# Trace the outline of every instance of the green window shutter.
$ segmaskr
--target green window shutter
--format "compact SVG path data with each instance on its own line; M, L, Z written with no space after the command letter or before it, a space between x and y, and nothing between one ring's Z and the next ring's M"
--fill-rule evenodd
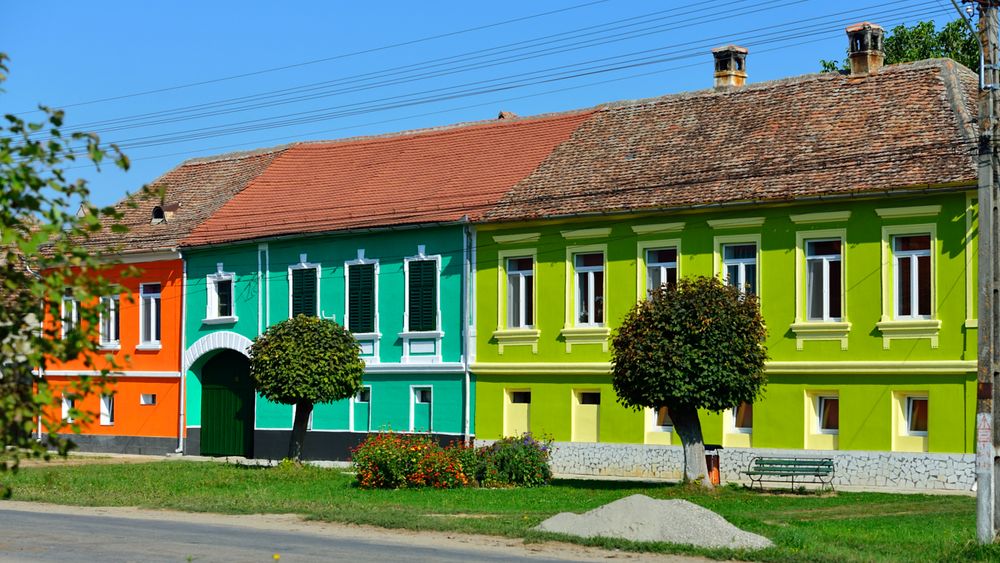
M349 265L349 331L357 333L369 333L374 332L375 300L375 291L374 264Z
M316 316L316 292L317 288L316 283L316 270L312 268L292 270L292 304L291 317L303 314L307 316Z
M437 271L436 262L432 260L418 260L409 262L409 331L430 331L437 330L437 292L436 281Z

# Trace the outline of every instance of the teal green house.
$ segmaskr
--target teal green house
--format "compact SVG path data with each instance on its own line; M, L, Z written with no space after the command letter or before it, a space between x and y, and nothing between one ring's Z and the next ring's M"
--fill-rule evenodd
M569 113L552 118L520 119L504 117L495 121L379 137L299 144L277 149L209 158L187 163L188 168L205 162L217 177L224 168L227 178L205 178L206 189L228 200L184 240L184 385L185 453L279 459L286 455L293 418L293 407L266 401L251 389L246 349L268 326L302 313L331 319L347 327L356 337L366 364L363 390L351 399L315 406L305 444L304 457L316 459L349 459L349 451L373 431L422 432L446 441L474 435L475 388L468 362L473 249L471 223L531 170L587 116Z

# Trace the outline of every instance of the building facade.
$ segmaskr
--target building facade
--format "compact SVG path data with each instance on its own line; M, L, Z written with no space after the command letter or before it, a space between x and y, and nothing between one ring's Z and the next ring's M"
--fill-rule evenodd
M304 445L303 457L317 459L349 459L351 449L373 431L426 432L445 442L475 435L474 392L467 361L472 250L470 220L479 217L588 117L584 111L545 118L518 119L505 114L495 121L375 137L294 145L186 238L182 246L187 266L184 364L188 410L185 452L280 459L287 454L293 418L292 406L273 403L254 393L249 379L248 346L268 327L300 313L338 321L356 335L366 367L363 392L336 403L316 405Z
M46 412L48 420L72 422L70 408L91 414L91 420L81 423L80 434L70 436L82 451L148 454L163 454L176 450L182 426L180 419L180 326L183 265L177 252L134 254L125 259L129 263L110 267L101 274L121 287L120 293L100 298L99 355L92 357L89 364L83 358L51 364L43 371L59 401ZM100 393L78 398L62 393L76 377L101 375L102 370L111 370L113 379ZM69 294L61 301L57 334L69 323L79 322L78 308L84 306Z
M839 467L861 466L869 452L896 452L886 467L845 470L842 483L867 483L867 471L885 480L898 466L915 475L932 462L955 463L970 477L976 380L976 328L975 75L952 61L936 60L882 67L880 52L864 59L872 64L845 74L830 73L745 85L745 49L717 49L715 89L602 107L492 209L476 228L476 438L488 440L525 431L551 435L557 442L556 466L563 472L651 475L679 474L679 443L666 410L635 412L618 405L610 381L610 336L627 311L652 288L684 276L717 276L758 296L768 331L768 383L762 400L719 413L701 413L706 442L723 447L725 476L736 479L754 451L854 452ZM854 33L873 33L871 25L858 27Z

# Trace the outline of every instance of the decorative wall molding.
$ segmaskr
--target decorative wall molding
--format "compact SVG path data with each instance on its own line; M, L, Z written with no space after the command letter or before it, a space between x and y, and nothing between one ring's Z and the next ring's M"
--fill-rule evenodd
M802 214L796 214L790 215L790 220L794 223L801 224L844 222L850 219L851 211L838 211L836 212L826 212Z
M540 238L540 233L534 232L536 233L521 233L502 235L494 235L493 240L498 244L507 244L526 243L537 242Z
M184 362L183 367L185 370L195 362L200 357L208 352L221 349L227 349L236 351L244 355L248 355L247 352L252 343L250 339L240 334L229 331L217 331L209 334L199 339L188 348L184 354Z
M915 206L887 208L878 208L875 210L878 216L884 219L903 218L920 217L931 216L940 214L942 207L941 205L929 205L927 206Z
M604 238L610 235L611 229L609 226L604 228L596 228L560 231L564 239L571 240Z
M739 217L741 218L708 220L707 222L710 227L714 229L750 228L762 226L765 220L765 217Z
M684 229L686 222L677 222L675 223L663 223L657 224L635 225L631 227L634 233L639 234L637 235L673 232L678 232Z

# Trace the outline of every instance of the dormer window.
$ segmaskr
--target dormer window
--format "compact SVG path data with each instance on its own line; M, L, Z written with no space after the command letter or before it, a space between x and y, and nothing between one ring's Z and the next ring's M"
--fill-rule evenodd
M151 219L151 224L157 224L165 222L165 214L163 208L160 206L154 206L152 210Z

